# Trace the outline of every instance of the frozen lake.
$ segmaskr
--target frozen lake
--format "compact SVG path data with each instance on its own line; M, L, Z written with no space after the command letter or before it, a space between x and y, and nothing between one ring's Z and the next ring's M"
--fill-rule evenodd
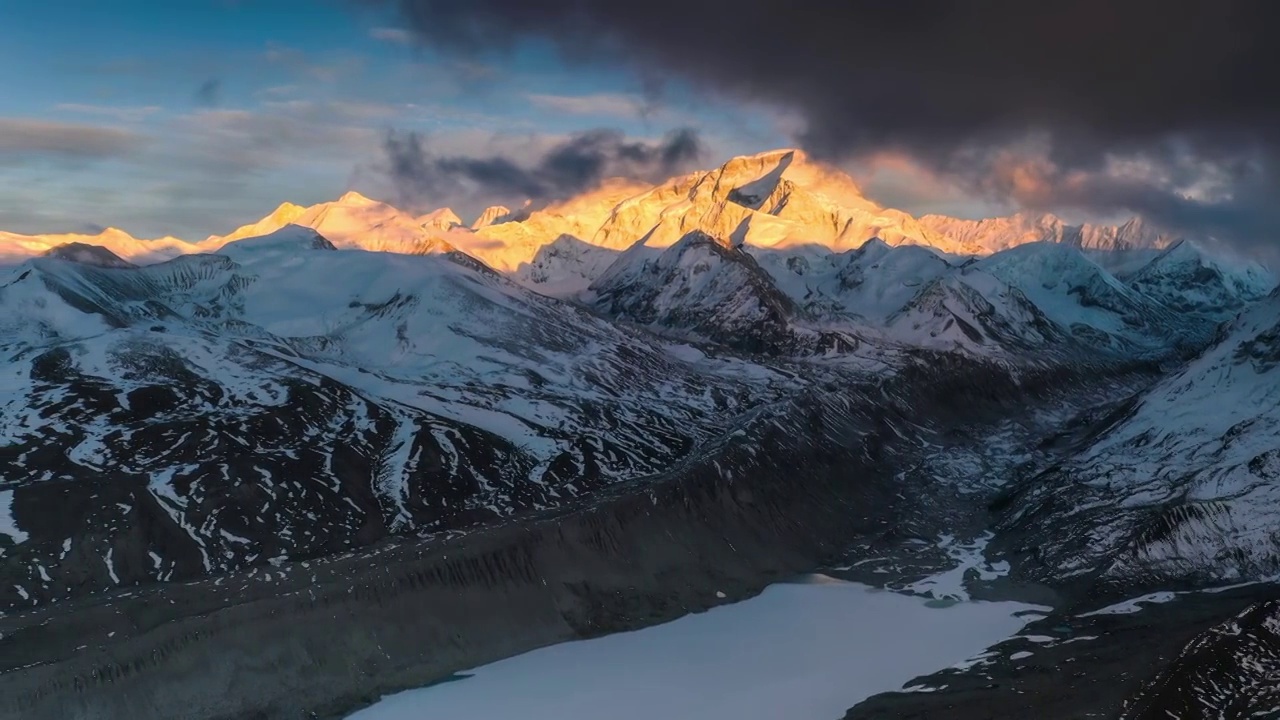
M701 720L776 720L780 718L836 720L855 703L880 692L898 690L915 677L951 666L1016 633L1030 619L1013 615L1035 607L1018 603L959 602L942 607L926 598L898 594L817 576L806 582L773 585L755 598L638 631L551 646L469 671L463 679L389 696L349 720L491 720L508 716L536 720L650 720L661 717Z

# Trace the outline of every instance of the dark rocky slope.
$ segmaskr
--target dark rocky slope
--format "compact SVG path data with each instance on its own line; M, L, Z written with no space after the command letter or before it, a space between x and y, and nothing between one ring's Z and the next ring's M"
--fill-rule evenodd
M0 619L3 642L0 718L162 718L171 719L336 717L391 690L427 684L460 670L547 644L647 625L752 595L769 583L847 556L848 547L892 543L894 537L931 536L968 514L982 515L982 495L961 495L930 465L919 441L927 436L936 448L967 443L1015 409L1060 401L1081 387L1082 377L1043 372L1019 378L983 365L935 366L932 356L879 387L816 391L763 409L668 473L606 487L575 507L445 539L392 542L356 554L111 595L78 599ZM1146 375L1119 374L1113 381L1092 374L1088 386L1141 381Z
M736 600L843 551L840 540L876 530L893 498L880 479L887 475L858 439L868 420L847 401L822 403L798 412L758 417L746 433L666 476L612 491L579 510L470 533L447 541L386 546L372 553L281 569L272 579L231 577L76 603L3 621L6 672L0 676L1 718L288 718L336 715L390 690L424 684L465 668L554 642L658 622L720 603L717 592Z

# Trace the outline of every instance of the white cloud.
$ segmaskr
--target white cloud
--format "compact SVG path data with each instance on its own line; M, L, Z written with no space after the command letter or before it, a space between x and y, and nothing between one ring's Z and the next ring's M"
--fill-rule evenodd
M87 160L126 156L137 151L143 143L143 138L135 133L117 128L22 118L0 118L0 160L51 157Z
M370 30L369 35L372 38L380 41L403 45L411 45L414 41L414 37L412 33L407 30L401 28L379 27Z
M571 95L527 94L526 98L536 108L548 111L576 115L617 117L622 118L634 118L642 116L646 110L644 100L627 94L600 93L576 96Z
M120 106L108 106L74 103L63 103L55 106L56 110L69 113L106 117L122 122L138 122L161 111L160 106L138 106L134 107Z

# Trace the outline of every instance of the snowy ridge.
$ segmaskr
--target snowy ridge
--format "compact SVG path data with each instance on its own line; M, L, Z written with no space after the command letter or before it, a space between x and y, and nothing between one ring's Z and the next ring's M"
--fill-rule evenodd
M788 298L777 290L752 257L739 247L732 247L704 233L694 231L672 246L660 250L639 242L618 257L590 287L587 296L594 307L612 317L662 330L688 331L699 337L741 350L760 352L785 345L789 336L788 325L794 310Z
M91 567L87 588L190 578L262 562L330 553L384 536L474 524L566 503L603 485L656 472L723 432L738 416L775 399L795 384L787 375L731 358L720 359L634 334L572 306L534 293L459 254L412 255L340 250L309 228L291 225L267 236L231 241L216 254L192 255L144 267L107 267L44 257L9 270L0 284L0 345L9 359L0 378L0 474L12 488L7 535L26 539L0 551L31 573L0 592L0 602L25 606L62 596L72 573ZM48 515L49 495L103 493L95 479L108 468L119 478L92 514ZM159 518L165 531L143 542L119 539L146 517ZM80 551L89 565L56 562L67 537L83 538Z
M927 215L919 219L922 225L955 241L979 254L996 252L1029 243L1045 242L1067 245L1081 250L1121 253L1127 251L1168 247L1177 240L1136 218L1117 226L1085 224L1071 225L1051 214L1038 215L1018 213L1010 216L977 220L966 220L937 215Z
M1244 312L1206 353L1121 408L1102 434L1064 466L1031 483L1010 508L1010 525L1033 533L1052 532L1064 541L1043 553L1044 572L1068 574L1101 565L1103 576L1118 582L1142 577L1147 581L1222 581L1271 577L1280 572L1280 548L1271 529L1280 523L1280 431L1280 297L1273 295ZM1037 505L1049 494L1066 495L1051 507Z
M477 231L446 210L415 216L357 193L307 208L285 203L263 220L200 243L138 241L109 230L97 246L59 236L12 242L34 256L0 274L0 475L12 490L7 537L29 536L12 547L0 536L26 598L0 585L0 604L35 604L69 591L71 574L42 576L69 537L92 537L76 570L88 574L79 588L196 577L267 561L330 554L396 534L445 532L552 508L684 462L730 433L738 422L824 382L839 387L882 382L909 367L987 369L1003 378L1044 368L1070 374L1180 363L1207 346L1220 319L1244 309L1231 335L1153 391L1082 456L1065 491L1081 500L1046 518L1020 500L1011 503L1006 525L1080 522L1047 573L1105 566L1114 577L1274 571L1280 555L1266 534L1274 524L1270 454L1276 299L1256 300L1275 284L1261 267L1234 265L1184 242L1118 277L1097 253L1152 249L1165 240L1140 224L1085 231L1042 218L953 229L942 221L924 223L865 199L849 177L789 149L742 158L650 187L616 180L576 198L511 214L492 211ZM51 520L52 492L100 493L96 479L109 470L122 478L92 512ZM1154 456L1163 470L1155 478L1141 469ZM156 537L119 539L145 525ZM1010 245L976 259L967 253Z
M1246 305L1263 297L1276 287L1276 279L1258 263L1249 261L1231 262L1221 255L1212 255L1194 242L1183 240L1171 246L1128 278L1128 285L1178 312L1202 314L1223 319L1231 317Z

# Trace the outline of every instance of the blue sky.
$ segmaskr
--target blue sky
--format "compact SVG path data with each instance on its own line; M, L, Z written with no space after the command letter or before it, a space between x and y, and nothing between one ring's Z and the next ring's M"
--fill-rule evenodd
M226 231L266 214L284 200L311 205L351 189L387 197L386 176L379 171L382 143L388 131L421 131L434 153L478 157L500 155L526 163L569 134L602 127L618 129L635 138L657 138L678 127L696 127L707 147L706 165L731 156L790 144L784 113L719 100L675 84L666 86L659 106L646 105L638 78L615 70L565 67L549 49L526 45L489 61L443 58L416 44L380 7L325 0L186 0L164 3L147 0L54 0L3 4L0 10L0 228L20 232L65 232L117 226L143 238L171 234L192 239ZM490 199L460 192L429 204L454 206L464 217L478 212Z

